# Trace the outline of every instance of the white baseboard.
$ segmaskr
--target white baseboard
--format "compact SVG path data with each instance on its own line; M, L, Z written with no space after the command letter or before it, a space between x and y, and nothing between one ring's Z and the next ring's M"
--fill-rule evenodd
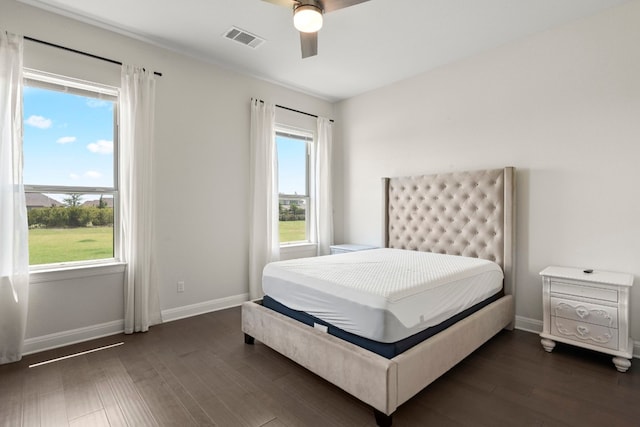
M31 354L112 335L120 334L124 332L124 320L118 320L109 322L71 330L26 339L24 344L23 355ZM167 322L241 305L243 302L248 301L248 293L233 296L166 310L162 311L163 322Z
M543 331L543 322L539 320L527 318L520 316L516 315L515 328L521 330L538 334Z
M164 310L162 312L162 316L163 322L168 322L190 317L211 312L233 307L241 305L244 302L248 301L249 297L248 293L246 293L218 299L207 301L190 305Z
M528 318L520 316L516 316L515 328L521 330L538 334L542 332L543 326L543 322L539 320L533 319ZM640 342L634 340L633 345L633 358L640 358Z
M109 322L43 336L26 339L23 351L23 355L31 354L81 342L121 333L124 331L124 319ZM176 308L163 310L162 315L163 322L168 322L220 310L237 306L248 300L248 293L237 295ZM541 333L544 322L516 315L515 328L521 330L533 333ZM633 358L640 358L640 342L634 340L633 347Z
M64 331L47 335L26 339L24 344L23 355L27 355L90 340L121 333L124 331L124 320L117 320L109 322L76 329L72 330Z

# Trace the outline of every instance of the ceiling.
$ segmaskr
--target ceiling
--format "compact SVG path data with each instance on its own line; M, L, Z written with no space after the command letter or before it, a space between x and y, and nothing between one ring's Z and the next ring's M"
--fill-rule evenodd
M373 0L326 14L323 27L319 34L318 56L301 59L298 33L293 27L291 10L259 0L18 0L25 3L125 34L247 74L306 92L331 101L345 99L547 29L597 12L630 0ZM267 40L255 50L222 37L232 25Z

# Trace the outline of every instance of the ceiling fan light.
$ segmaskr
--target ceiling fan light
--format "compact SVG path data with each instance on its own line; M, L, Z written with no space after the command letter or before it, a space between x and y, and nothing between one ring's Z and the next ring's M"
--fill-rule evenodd
M322 11L317 7L313 5L300 5L294 11L294 26L299 32L311 33L319 31L322 27L323 22Z

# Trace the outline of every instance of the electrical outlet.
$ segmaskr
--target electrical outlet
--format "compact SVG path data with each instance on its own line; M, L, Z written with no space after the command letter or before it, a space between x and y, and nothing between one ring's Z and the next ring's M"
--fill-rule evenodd
M185 282L183 281L178 281L177 284L177 292L179 292L180 293L185 291Z

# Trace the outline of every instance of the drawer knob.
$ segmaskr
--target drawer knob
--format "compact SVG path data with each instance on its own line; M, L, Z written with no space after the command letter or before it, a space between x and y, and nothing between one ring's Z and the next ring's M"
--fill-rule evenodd
M583 319L589 315L589 311L584 307L580 306L581 307L576 308L576 313L579 317Z
M586 336L589 332L589 331L588 327L582 325L578 325L577 328L577 332L582 336Z

